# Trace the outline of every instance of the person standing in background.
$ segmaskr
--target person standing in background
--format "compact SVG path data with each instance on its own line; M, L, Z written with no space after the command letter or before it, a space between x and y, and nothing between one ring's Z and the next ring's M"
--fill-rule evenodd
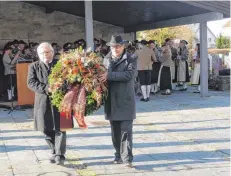
M197 43L193 54L193 60L194 68L192 76L192 85L196 85L198 86L198 90L193 93L200 93L200 43Z
M4 75L6 76L6 80L8 81L7 85L8 100L10 101L15 99L17 94L17 90L16 75L16 65L17 61L20 57L21 50L20 52L19 49L15 55L12 55L12 58L10 57L12 53L12 49L11 47L7 45L4 49L3 59L4 71Z
M160 52L157 48L155 42L156 41L150 40L149 43L149 48L153 50L155 54L156 58L157 59L153 62L152 66L151 81L151 92L149 92L153 95L158 92L159 88L157 82L158 84L158 78L159 72L161 65L160 61L159 63L159 58L161 53Z
M159 86L161 91L165 91L161 93L163 94L161 95L169 95L171 94L172 86L171 68L171 60L172 58L170 46L165 43L162 46L162 50L161 57L159 59L161 63L161 65L159 73L158 82L158 86Z
M151 84L151 80L152 66L153 62L156 62L156 57L154 51L146 46L146 41L142 40L140 45L140 49L136 50L135 53L135 54L138 58L137 64L138 76L140 81L141 89L143 97L140 101L148 102L150 99Z
M179 64L178 66L177 75L177 79L178 83L183 86L180 90L181 91L186 91L187 89L187 84L190 80L189 79L189 75L188 58L189 52L187 47L185 46L189 43L187 41L183 40L180 41L180 45L179 47L177 59Z
M177 49L174 45L174 41L172 39L168 38L165 41L168 46L169 44L169 46L171 50L172 57L171 64L171 68L172 84L172 89L175 90L176 86L177 68Z

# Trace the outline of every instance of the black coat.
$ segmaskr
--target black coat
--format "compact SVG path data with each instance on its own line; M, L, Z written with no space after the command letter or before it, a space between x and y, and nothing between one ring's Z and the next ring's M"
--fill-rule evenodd
M28 88L35 92L34 113L34 120L35 130L43 132L49 130L47 131L54 130L60 130L60 115L57 108L51 105L50 99L48 95L48 76L50 73L51 68L58 62L54 59L51 64L50 69L47 65L40 61L37 61L31 64L29 67L27 82Z
M117 63L113 63L110 52L104 59L104 64L108 70L108 95L107 99L105 103L105 112L106 118L107 120L116 121L132 120L136 118L135 95L134 87L135 79L135 74L137 70L137 58L135 55L125 52L122 57Z

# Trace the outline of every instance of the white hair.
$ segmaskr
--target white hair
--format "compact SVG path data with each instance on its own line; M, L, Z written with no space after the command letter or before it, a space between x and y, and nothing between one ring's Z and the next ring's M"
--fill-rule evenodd
M39 54L39 52L42 48L46 46L50 48L50 49L54 54L54 50L51 44L47 42L44 42L40 44L37 49L37 53Z

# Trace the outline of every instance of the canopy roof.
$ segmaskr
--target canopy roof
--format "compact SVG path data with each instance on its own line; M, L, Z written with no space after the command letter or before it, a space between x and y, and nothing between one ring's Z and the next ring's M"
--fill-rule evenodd
M213 12L218 12L222 13L224 18L230 18L230 1L167 1L92 1L93 15L93 19L96 21L102 22L122 27L128 32L133 32L140 30L146 30L154 28L146 24L151 24L163 21L185 17L208 13ZM54 2L50 1L31 1L26 3L32 4L44 7L47 13L50 13L54 11L58 11L82 17L85 17L84 1L58 1ZM143 24L145 27L139 29Z

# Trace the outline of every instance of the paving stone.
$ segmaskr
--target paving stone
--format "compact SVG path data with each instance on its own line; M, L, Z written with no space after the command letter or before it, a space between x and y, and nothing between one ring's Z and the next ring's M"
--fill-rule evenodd
M22 165L16 165L12 166L14 174L25 174L37 172L41 172L43 171L41 166L38 164L37 165L27 164L26 165L24 164Z
M40 164L41 167L44 172L52 172L67 171L73 171L76 169L65 167L65 165L68 165L65 161L65 164L64 166L52 164L43 162L43 163Z
M159 95L152 97L150 102L146 103L140 102L137 96L137 118L134 122L133 150L134 158L134 168L128 169L121 165L111 164L114 157L114 150L112 145L109 122L105 121L102 108L91 116L86 117L86 120L89 125L89 129L85 130L81 130L77 127L72 130L67 132L67 160L64 166L58 166L49 163L49 149L41 132L33 131L30 127L32 123L27 116L28 112L15 112L9 115L0 110L0 176L6 174L12 174L12 168L16 176L61 175L72 175L91 176L95 175L142 176L193 176L197 175L214 176L229 176L230 144L229 94L221 92L214 92L214 96L202 99L189 91L184 93L175 92L170 96L166 97Z
M11 172L7 173L3 173L5 174L0 173L0 176L16 176Z
M11 174L12 170L12 167L8 161L6 160L0 160L0 174L5 174L10 172Z
M59 171L55 172L44 172L36 173L24 174L20 174L14 176L78 176L78 174L74 171Z

